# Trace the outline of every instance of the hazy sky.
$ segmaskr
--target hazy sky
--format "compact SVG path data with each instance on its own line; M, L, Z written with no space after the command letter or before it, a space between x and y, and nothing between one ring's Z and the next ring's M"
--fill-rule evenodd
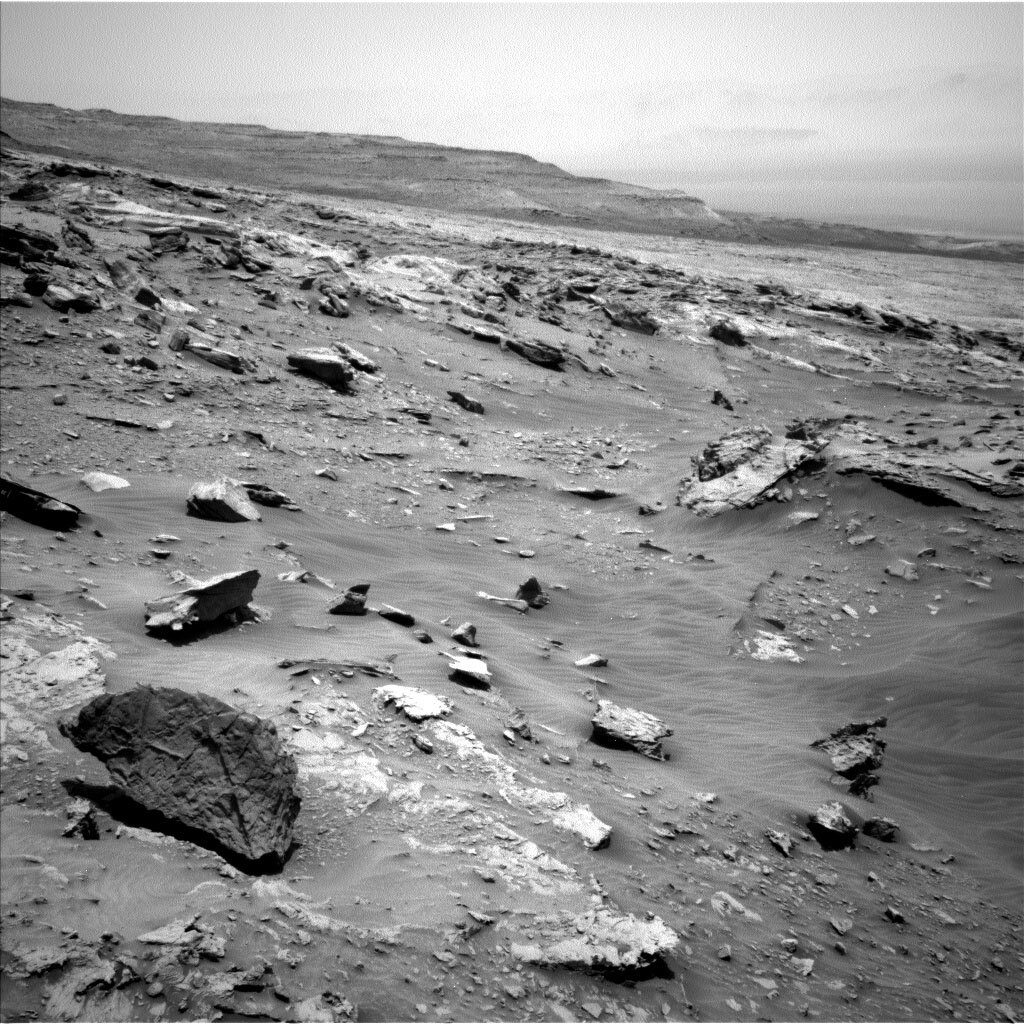
M560 4L38 3L0 2L0 91L11 98L192 119L255 122L273 127L382 134L463 146L525 152L571 171L685 190L721 207L884 224L1021 235L1024 168L1024 5L1013 3L862 4L570 3Z

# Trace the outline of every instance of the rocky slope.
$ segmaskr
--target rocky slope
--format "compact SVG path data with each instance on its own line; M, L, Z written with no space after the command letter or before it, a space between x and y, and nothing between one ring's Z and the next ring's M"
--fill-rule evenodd
M291 189L327 196L382 200L435 211L469 212L535 223L737 241L750 244L850 248L968 259L1024 262L1024 243L885 231L858 226L712 210L702 200L681 192L574 175L522 154L461 149L391 137L273 130L257 125L184 122L170 118L119 114L108 110L71 110L55 106L0 99L0 118L13 145L156 172L264 188Z
M5 1019L94 1020L1015 1020L1022 1010L1020 771L1022 336L1014 267L1003 264L823 261L820 254L679 243L658 250L633 236L559 231L301 194L9 150L5 156L0 245L2 443L3 787L0 795ZM231 855L219 823L247 833L247 807L293 771L296 791L271 865ZM139 751L131 769L107 772L78 725L84 710L105 751ZM270 764L236 769L238 722L260 736ZM203 693L192 731L144 709L180 705ZM139 772L185 789L157 809ZM133 727L106 720L107 695L129 695ZM179 797L192 784L205 794L199 830Z

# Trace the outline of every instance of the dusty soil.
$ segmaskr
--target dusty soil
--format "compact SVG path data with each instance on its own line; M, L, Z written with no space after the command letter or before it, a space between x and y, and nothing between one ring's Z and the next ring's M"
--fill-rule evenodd
M218 185L9 151L4 160L2 227L51 237L56 248L4 256L2 286L2 474L82 508L78 529L54 533L4 512L0 565L3 591L2 1010L4 1020L1016 1020L1024 1007L1021 932L1021 516L1022 446L1020 269L1012 264L717 244L540 227L278 190ZM280 875L249 876L217 854L123 813L102 766L58 734L56 720L95 695L143 684L203 691L274 722L298 759L302 802L292 855ZM764 425L776 436L808 419L828 445L746 507L703 518L675 500L704 446L741 426ZM143 605L181 583L243 568L259 570L254 618L174 644L144 632ZM576 970L545 951L607 919L674 935L648 970ZM867 798L852 796L813 742L849 722L885 717L886 756ZM189 487L225 476L283 490L302 511L260 507L260 522L214 523L185 515ZM673 730L662 762L590 742L598 698L654 714ZM379 364L341 393L289 368L287 355L342 341ZM808 815L839 799L855 823L886 816L901 826L893 844L860 835L853 849L824 851L808 832ZM450 631L471 620L494 680L488 691L449 678ZM369 604L404 608L435 643L380 617L330 617L326 608L357 582L370 583ZM397 683L450 698L450 716L415 725L373 691ZM99 839L62 835L73 796L93 804ZM534 575L551 600L525 613L480 595L509 598ZM582 807L612 828L609 846L588 848ZM95 469L123 477L130 487L94 493L79 481ZM560 354L561 370L535 364L520 353L538 341ZM198 355L204 344L236 357L237 374ZM350 307L346 318L319 311L330 290ZM735 346L709 336L723 318L740 332ZM508 728L515 708L524 711L530 738ZM450 390L482 403L482 415L451 401ZM46 186L34 199L10 198L27 183ZM787 856L765 834L790 836ZM85 312L58 308L68 292ZM608 664L577 667L592 652Z

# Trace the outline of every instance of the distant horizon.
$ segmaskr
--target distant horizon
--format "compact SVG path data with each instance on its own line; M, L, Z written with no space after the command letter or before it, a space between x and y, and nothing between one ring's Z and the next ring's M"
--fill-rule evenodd
M909 234L921 234L981 241L1024 241L1024 223L1015 231L966 227L959 220L935 218L836 211L830 217L818 212L801 212L797 205L772 208L736 205L730 198L732 193L711 188L709 192L721 195L722 201L716 201L713 194L703 194L697 189L685 184L643 182L606 174L573 171L552 160L547 160L532 153L514 149L496 150L491 149L487 152L504 152L529 157L541 163L552 163L576 177L594 177L671 192L682 192L702 201L712 210L723 215L749 215L786 220L798 220ZM49 100L29 99L3 94L0 98L7 101L55 107L79 112L106 111L119 116L161 118L188 123L217 124L257 127L279 132L307 131L311 134L347 135L386 138L400 138L411 143L466 149L477 148L452 146L434 140L360 131L329 131L325 133L318 129L298 129L258 121L220 120L185 118L154 111L121 111L108 107L67 107Z

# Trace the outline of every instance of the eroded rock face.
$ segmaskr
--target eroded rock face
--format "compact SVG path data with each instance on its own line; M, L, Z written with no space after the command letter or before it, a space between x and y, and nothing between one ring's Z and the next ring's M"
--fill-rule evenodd
M662 745L665 738L674 732L655 716L627 707L620 707L607 700L599 700L598 705L599 710L592 720L593 731L592 740L607 746L633 749L653 759L668 760Z
M646 922L628 914L619 914L604 905L586 913L575 915L555 915L536 919L536 928L540 938L531 943L512 943L511 950L513 957L525 963L553 969L572 969L624 977L642 975L658 966L679 941L678 935L657 917Z
M284 864L291 846L293 826L301 804L295 788L297 775L294 758L285 751L273 725L205 694L191 694L172 688L140 687L132 692L97 697L77 713L60 720L60 731L81 750L103 760L114 783L143 808L197 833L253 870L273 870Z
M252 569L223 574L205 581L195 583L182 591L146 603L146 629L155 632L177 632L204 623L213 622L229 612L244 610L250 602L260 574L257 570Z
M694 474L682 481L676 502L701 516L713 516L730 509L754 505L768 496L767 492L784 477L817 454L828 442L827 438L816 436L804 441L790 436L777 441L766 426L750 426L737 428L709 445L693 461Z

